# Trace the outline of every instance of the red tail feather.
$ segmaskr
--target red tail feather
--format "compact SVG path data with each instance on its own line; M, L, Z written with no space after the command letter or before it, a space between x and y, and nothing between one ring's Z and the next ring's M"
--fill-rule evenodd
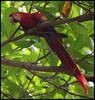
M77 78L84 89L86 94L88 94L87 81L83 75L82 73L81 75L77 75Z
M73 75L74 74L77 78L84 89L86 94L88 93L87 82L87 81L83 75L80 71L78 67L78 65L76 65L66 50L63 46L61 42L61 41L60 37L58 33L50 33L50 35L49 33L47 37L46 35L46 39L48 43L51 48L60 59L64 65L64 68L65 66L68 70L69 68L70 73L71 71Z

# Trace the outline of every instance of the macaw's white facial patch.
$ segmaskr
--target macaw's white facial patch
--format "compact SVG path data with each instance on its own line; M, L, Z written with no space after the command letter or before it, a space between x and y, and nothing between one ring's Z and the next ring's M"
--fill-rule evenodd
M14 13L13 18L15 21L20 21L21 20L21 16L19 14L15 14Z

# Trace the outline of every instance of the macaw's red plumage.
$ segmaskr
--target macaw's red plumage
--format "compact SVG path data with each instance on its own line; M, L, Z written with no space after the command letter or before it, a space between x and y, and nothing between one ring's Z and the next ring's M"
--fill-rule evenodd
M69 70L67 71L73 74L72 75L74 74L79 81L82 86L84 89L86 93L88 93L87 82L87 81L84 76L80 71L77 64L75 64L75 63L70 56L66 50L63 46L61 42L61 40L60 33L57 33L54 29L54 27L49 25L49 26L44 25L44 26L41 27L37 30L40 32L47 32L42 34L44 34L43 37L45 38L49 45L51 49L59 58L64 65L65 69ZM16 12L17 13L13 13L9 16L11 20L11 21L15 22L19 22L25 32L31 28L35 27L40 23L48 19L40 12L38 12L30 14L31 13ZM36 35L38 34L33 34Z
M32 14L28 13L18 12L14 13L13 12L10 16L10 20L13 22L19 22L23 29L25 31L29 30L29 29L34 27L38 24L36 23L40 23L43 19L43 21L47 19L46 18L45 15L44 17L42 13L38 12ZM42 16L43 16L43 17L42 18Z

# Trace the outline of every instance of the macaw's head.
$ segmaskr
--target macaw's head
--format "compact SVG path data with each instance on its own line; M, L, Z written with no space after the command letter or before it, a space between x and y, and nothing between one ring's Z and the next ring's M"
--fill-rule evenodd
M11 14L10 13L9 17L12 23L14 23L19 22L23 29L25 31L29 29L34 27L40 23L41 23L46 20L48 19L44 16L44 14L40 12L30 13L20 12L16 12Z
M10 21L13 23L22 21L21 20L21 14L18 12L16 12L9 15Z
M15 12L9 15L9 17L11 22L20 22L24 19L25 20L29 20L30 17L31 19L30 15L31 16L33 17L31 18L37 21L42 20L44 21L48 19L44 16L44 14L40 12L30 13L19 12Z

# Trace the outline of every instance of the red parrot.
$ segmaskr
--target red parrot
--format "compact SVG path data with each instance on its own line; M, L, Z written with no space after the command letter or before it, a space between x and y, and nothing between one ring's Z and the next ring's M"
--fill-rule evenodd
M53 26L49 25L47 25L49 26L45 25L43 26L37 29L39 30L36 31L41 32L43 32L43 37L45 38L51 49L59 58L64 66L63 68L65 67L68 71L68 72L72 73L72 75L74 74L84 89L85 93L87 94L88 92L87 81L84 76L80 71L77 64L74 62L66 50L63 46L61 40L61 38L60 33L58 33L55 31ZM31 28L35 27L40 23L44 22L46 19L47 21L47 19L44 14L40 12L30 13L19 12L15 12L15 13L10 14L10 16L9 16L11 21L14 22L19 22L24 31L27 35L27 31ZM33 34L36 35L38 34ZM44 33L45 32L47 33Z

